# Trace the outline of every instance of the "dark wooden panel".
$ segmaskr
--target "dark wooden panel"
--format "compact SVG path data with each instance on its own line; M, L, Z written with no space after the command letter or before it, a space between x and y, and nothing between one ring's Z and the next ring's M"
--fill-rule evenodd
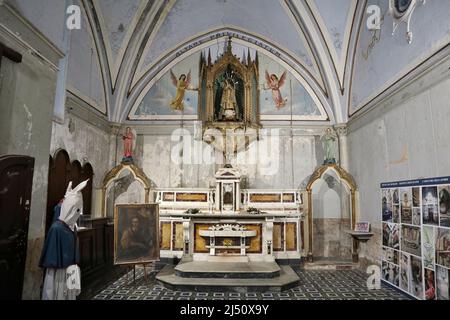
M78 232L78 236L80 255L80 267L82 276L86 276L95 269L95 233L93 229L83 230Z
M34 159L30 157L14 156L5 156L0 158L0 269L0 300L5 299L21 299L25 267L28 238L29 216L31 201Z

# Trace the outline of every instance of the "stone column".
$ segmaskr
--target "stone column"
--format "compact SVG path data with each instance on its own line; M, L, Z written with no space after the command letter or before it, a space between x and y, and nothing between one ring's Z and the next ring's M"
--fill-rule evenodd
M347 134L348 132L347 127L344 123L343 125L336 125L335 128L338 136L339 142L339 162L340 166L346 170L348 173L349 169L348 149L347 138Z

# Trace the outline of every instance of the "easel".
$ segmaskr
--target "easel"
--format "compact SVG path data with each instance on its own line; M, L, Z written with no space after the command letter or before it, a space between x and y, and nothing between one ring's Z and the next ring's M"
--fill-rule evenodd
M144 272L144 281L147 282L148 275L147 272L146 266L150 266L150 267L155 263L153 262L146 262L140 263L142 262L136 262L138 263L123 264L122 266L126 268L127 270L126 274L127 280L127 284L128 286L130 282L129 279L129 274L132 269L133 273L133 285L135 285L136 281L136 266L138 265L142 265Z

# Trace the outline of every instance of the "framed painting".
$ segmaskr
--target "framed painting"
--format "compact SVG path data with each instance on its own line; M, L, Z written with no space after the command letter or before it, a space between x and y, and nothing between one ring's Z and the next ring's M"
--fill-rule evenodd
M160 256L159 245L159 204L131 204L129 205L116 205L114 217L114 264L121 265L144 264L159 261Z

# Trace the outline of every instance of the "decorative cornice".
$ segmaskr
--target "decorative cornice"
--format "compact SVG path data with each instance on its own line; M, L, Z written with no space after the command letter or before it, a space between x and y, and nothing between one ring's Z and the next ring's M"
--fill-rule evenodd
M17 48L17 51L28 51L35 56L40 58L44 63L48 65L55 71L59 71L59 60L65 56L63 52L59 49L35 27L33 26L12 7L7 2L0 2L0 36L5 38Z

